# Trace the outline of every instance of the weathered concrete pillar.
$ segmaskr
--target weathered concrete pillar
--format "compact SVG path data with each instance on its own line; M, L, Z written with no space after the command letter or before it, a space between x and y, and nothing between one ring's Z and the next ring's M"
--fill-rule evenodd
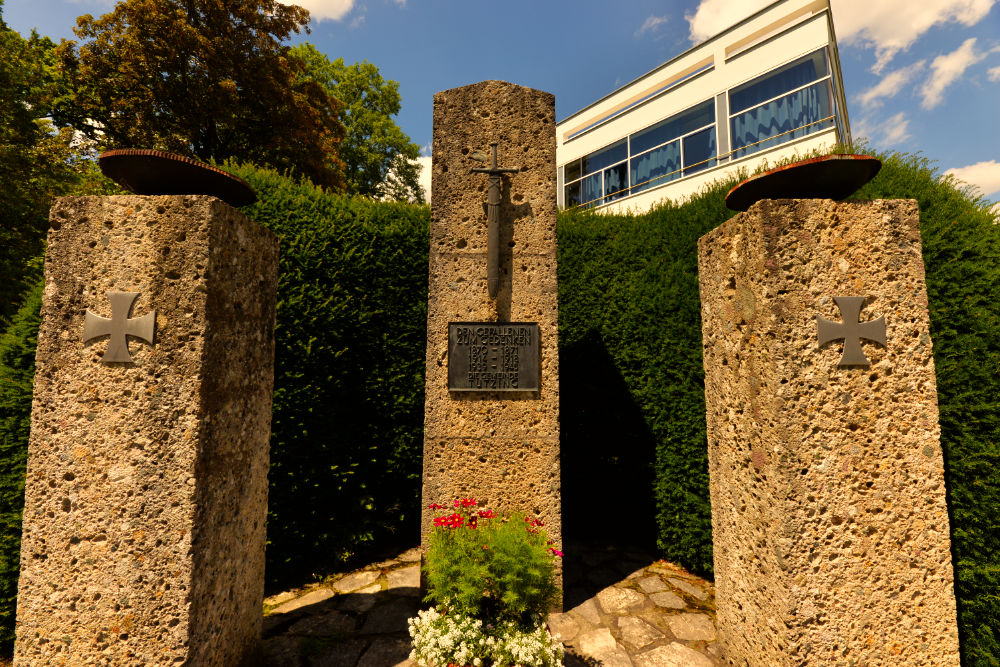
M435 94L429 274L422 533L425 546L435 515L425 505L471 495L494 509L522 510L541 518L551 539L561 541L560 453L558 411L556 192L554 95L499 81L487 81ZM492 141L496 142L499 168L519 167L519 172L502 174L499 204L499 289L492 299L487 284L489 241L487 211L489 175L470 169L490 167ZM449 324L461 322L463 334L456 333L449 357ZM479 323L534 323L503 329L480 327ZM449 364L452 368L452 386L463 385L461 390L449 390ZM531 363L536 364L537 389L532 380Z
M728 658L736 665L959 665L957 627L936 391L917 203L909 200L834 203L829 200L763 200L700 239L699 250L718 629ZM840 365L845 346L856 349L860 333L860 350L871 364ZM860 327L844 328L859 321L845 297L864 297ZM820 346L818 317L832 322L822 326L837 338ZM879 337L884 316L885 347L870 341Z
M46 261L46 283L38 343L24 517L15 656L16 664L150 664L233 665L252 656L261 635L268 454L273 371L275 300L278 246L275 236L217 198L202 196L114 196L62 198L53 205ZM108 362L110 356L124 354L126 361Z

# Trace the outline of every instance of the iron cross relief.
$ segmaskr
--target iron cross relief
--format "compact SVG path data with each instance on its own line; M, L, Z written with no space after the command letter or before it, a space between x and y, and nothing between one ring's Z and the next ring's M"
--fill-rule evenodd
M128 318L131 307L140 293L132 292L108 292L107 296L111 304L111 319L94 314L88 308L86 312L83 339L84 343L102 336L111 336L107 348L102 358L104 363L133 361L128 349L127 336L139 338L150 344L153 343L155 320L155 310L141 317L135 318Z
M516 173L520 171L520 167L506 168L499 168L497 154L498 142L491 142L491 160L490 167L479 167L470 169L472 173L488 173L487 213L488 235L487 260L487 280L490 299L495 299L497 295L499 286L500 254L500 214L502 174L507 173Z
M843 323L839 323L817 316L818 345L822 346L829 342L840 339L844 340L843 355L837 366L857 366L870 367L870 363L863 351L860 342L862 338L879 344L886 348L886 326L885 317L881 316L876 320L860 322L860 313L865 301L865 297L855 297L835 296L833 298L841 313Z

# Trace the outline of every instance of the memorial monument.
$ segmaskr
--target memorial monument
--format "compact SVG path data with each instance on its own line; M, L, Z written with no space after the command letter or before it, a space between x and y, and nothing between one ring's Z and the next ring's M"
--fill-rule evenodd
M937 402L917 204L911 200L833 202L829 199L762 199L699 241L699 276L701 292L718 631L728 659L735 665L959 665L958 637Z
M124 196L59 198L51 209L41 327L39 332L24 515L14 664L159 664L234 665L252 658L261 634L268 455L273 367L278 239L219 198L202 195Z
M487 81L435 94L430 242L423 484L422 540L425 547L435 514L425 506L470 496L492 510L520 510L541 520L551 539L560 542L561 530L557 331L555 133L554 96L501 81Z

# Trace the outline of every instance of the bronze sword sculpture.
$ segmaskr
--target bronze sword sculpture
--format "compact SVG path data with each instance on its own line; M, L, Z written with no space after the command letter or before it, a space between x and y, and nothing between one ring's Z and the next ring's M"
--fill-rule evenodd
M487 222L488 226L487 269L488 292L491 299L495 299L499 288L500 244L500 205L501 201L502 173L516 173L520 171L520 167L506 168L497 168L497 141L490 144L492 151L490 167L471 168L471 172L488 174Z

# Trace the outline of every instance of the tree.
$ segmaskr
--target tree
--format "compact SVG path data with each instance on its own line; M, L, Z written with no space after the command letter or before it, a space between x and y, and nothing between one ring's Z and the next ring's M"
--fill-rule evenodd
M56 132L47 118L52 101L59 91L55 43L34 33L26 40L2 21L2 0L0 0L0 249L0 329L17 309L21 295L39 274L50 203L53 196L66 193L78 180L80 167L72 158L70 131Z
M306 41L293 48L291 52L305 64L305 77L322 85L328 95L339 100L342 105L338 118L347 130L338 152L344 163L348 192L372 197L423 202L423 192L418 181L420 165L415 162L420 150L391 118L400 112L401 104L398 81L384 80L376 66L366 61L346 66L342 57L332 61Z
M280 43L307 26L310 16L305 9L271 0L124 0L97 20L88 14L77 19L76 35L86 41L78 50L76 42L63 42L58 49L73 92L56 101L56 121L72 126L109 147L154 147L219 162L231 158L298 172L319 185L337 190L344 188L342 165L336 152L344 130L337 118L341 106L316 82L301 75L304 65Z

